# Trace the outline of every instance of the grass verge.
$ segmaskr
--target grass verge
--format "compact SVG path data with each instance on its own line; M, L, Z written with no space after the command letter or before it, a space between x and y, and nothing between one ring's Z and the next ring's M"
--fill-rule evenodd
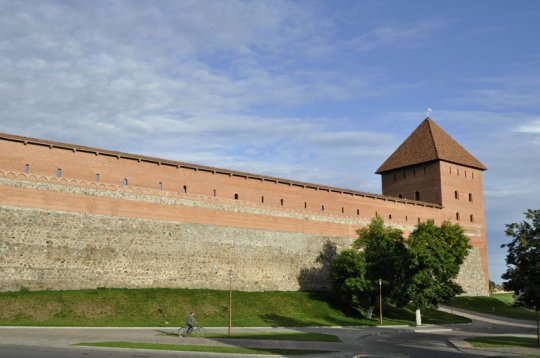
M236 339L272 340L295 341L306 341L329 342L342 342L337 336L329 334L306 332L260 332L258 333L232 333L230 337L225 333L209 333L203 336L206 338ZM162 332L158 335L177 337L177 333L166 332Z
M150 327L183 326L188 312L195 311L200 325L207 327L224 327L228 325L228 291L193 289L95 289L93 290L61 291L25 291L0 293L0 325L17 326L85 326L122 327L145 326ZM324 292L247 292L233 291L233 325L237 327L284 326L326 326L379 325L378 316L370 320L363 318L366 310L362 308L355 310L344 308L331 294ZM390 305L383 305L384 324L414 324L415 316L413 307L398 309ZM422 310L423 321L428 324L442 324L471 322L467 319L433 310Z
M525 309L525 308L513 306L513 299L511 298L511 294L498 294L488 297L476 297L462 296L453 298L450 302L449 306L465 309L478 312L496 315L510 318L528 320L536 320L536 314L534 311Z
M258 348L236 347L214 346L188 345L159 344L155 343L122 342L88 342L76 344L76 346L87 346L100 347L119 348L142 349L178 351L206 352L217 353L257 354L288 355L328 354L336 352L335 351L321 350L291 349Z
M514 304L514 300L513 293L509 293L505 292L506 293L494 293L490 295L490 299L491 298L497 299L509 305L513 305Z
M465 340L475 347L515 347L538 348L537 339L535 338L524 337L504 336L496 336L494 337L484 337L466 338Z

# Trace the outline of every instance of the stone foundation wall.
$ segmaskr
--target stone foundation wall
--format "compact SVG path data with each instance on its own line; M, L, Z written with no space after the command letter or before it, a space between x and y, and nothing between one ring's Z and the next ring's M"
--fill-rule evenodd
M473 296L484 296L488 295L489 289L486 285L483 272L483 265L480 252L478 248L471 248L466 259L460 268L460 272L457 278L457 282L461 285L464 291L464 295Z
M76 289L106 287L172 287L228 289L231 275L233 289L251 291L278 290L313 290L328 289L330 282L328 278L329 264L338 251L350 245L352 238L231 227L74 213L58 211L0 206L0 291L19 290L22 286L32 290L49 289ZM472 249L458 280L468 294L484 295L482 265L478 250Z
M75 289L105 287L173 287L229 289L229 275L232 275L234 289L255 291L270 290L314 290L327 288L329 284L327 273L329 262L339 248L350 245L351 239L304 234L184 223L113 217L0 206L0 291L15 290L25 287L33 290L44 289Z

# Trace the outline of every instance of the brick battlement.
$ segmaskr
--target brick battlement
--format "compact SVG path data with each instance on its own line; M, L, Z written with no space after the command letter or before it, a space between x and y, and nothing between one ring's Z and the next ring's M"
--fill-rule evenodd
M25 145L34 145L43 146L52 149L57 149L70 150L74 152L80 152L91 153L97 156L106 156L121 159L134 160L138 162L143 162L174 167L178 169L186 169L217 174L278 184L282 184L332 193L348 195L380 200L385 200L404 203L411 205L417 205L436 208L442 208L442 206L437 204L388 196L323 185L281 178L231 170L176 161L115 151L84 146L80 146L59 142L50 141L27 137L13 135L4 133L0 133L0 140L5 140L23 143Z

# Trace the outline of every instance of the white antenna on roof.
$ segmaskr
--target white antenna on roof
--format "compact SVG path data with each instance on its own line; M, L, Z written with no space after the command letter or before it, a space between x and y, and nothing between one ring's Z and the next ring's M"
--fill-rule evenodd
M432 108L428 107L426 111L426 114L427 118L431 118L432 110L433 112Z

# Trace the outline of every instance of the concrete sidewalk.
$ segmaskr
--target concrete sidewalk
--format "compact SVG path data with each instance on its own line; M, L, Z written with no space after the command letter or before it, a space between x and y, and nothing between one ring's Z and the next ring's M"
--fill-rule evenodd
M540 356L540 348L508 347L492 347L478 348L474 347L464 339L469 337L457 337L448 339L456 348L463 352L479 354L486 356L494 356L499 357L503 354L508 357ZM513 319L501 316L498 316L447 306L440 305L439 310L445 312L459 315L468 318L472 320L500 326L533 329L535 333L537 327L535 321ZM477 334L474 336L482 337L510 336L536 338L536 334Z
M536 329L536 322L531 320L521 320L477 312L459 308L449 306L441 305L438 310L445 312L454 314L462 316L470 319L498 325L513 326L515 327Z
M129 327L125 328L117 327L112 328L92 327L0 327L0 345L14 345L44 347L71 347L75 344L84 342L123 341L129 342L186 345L220 346L235 347L264 348L293 349L325 350L337 352L331 354L313 355L317 357L348 358L355 356L356 349L354 345L347 341L337 342L294 341L245 339L229 338L181 337L176 336L178 328L164 327ZM232 333L283 332L313 332L339 335L339 328L308 328L302 327L296 328L286 327L245 327L239 328L235 327ZM227 327L207 327L208 333L227 333ZM251 355L241 354L229 354L219 353L218 356L237 357L246 357ZM266 355L255 355L259 357ZM210 352L205 355L212 355Z

